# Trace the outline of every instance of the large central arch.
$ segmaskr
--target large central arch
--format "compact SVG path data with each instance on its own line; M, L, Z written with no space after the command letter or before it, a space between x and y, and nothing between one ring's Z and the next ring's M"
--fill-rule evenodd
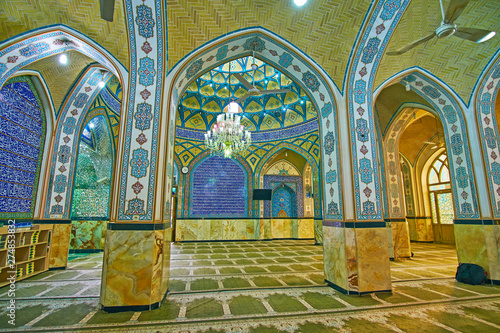
M166 145L162 145L164 155L166 152L166 177L173 177L168 170L172 170L175 129L174 122L180 97L193 80L201 74L219 65L238 58L252 55L277 68L291 78L307 91L318 113L321 146L322 168L323 172L322 179L328 180L325 184L326 188L323 194L324 202L324 219L343 220L342 191L339 179L340 157L338 146L337 108L337 99L342 97L333 82L323 70L303 52L282 38L260 27L255 27L233 32L212 41L202 46L188 55L175 65L167 77L167 83L164 93L165 98L164 103L168 108L170 123L168 127L168 137ZM162 126L167 126L164 116ZM165 211L164 216L169 214Z

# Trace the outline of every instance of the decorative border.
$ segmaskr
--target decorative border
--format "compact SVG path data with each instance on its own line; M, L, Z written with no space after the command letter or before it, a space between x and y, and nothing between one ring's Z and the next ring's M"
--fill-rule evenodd
M355 47L356 51L349 78L348 91L349 116L350 120L352 152L357 220L373 220L382 219L382 210L380 181L378 176L379 170L373 119L373 84L381 58L394 30L410 1L406 0L387 0L374 3L369 11L373 8L373 12L359 44ZM370 199L372 193L376 194L374 198ZM362 156L358 157L359 152Z
M110 78L112 74L108 72L103 76L100 67L91 66L86 69L64 101L61 106L60 117L56 125L53 153L50 168L49 184L46 196L47 196L44 213L44 218L69 218L70 204L74 178L74 172L78 149L79 137L83 123L89 110L97 96L103 88L98 87L98 82L102 80L106 81Z
M185 89L196 77L212 68L239 57L251 55L254 51L257 56L265 62L280 69L283 73L301 85L307 92L320 116L321 129L324 134L321 138L323 169L324 176L330 186L325 186L324 199L327 207L325 217L331 219L342 219L343 215L341 184L339 180L340 164L337 133L338 133L336 103L332 89L321 74L306 56L298 54L295 50L288 47L285 42L280 42L271 36L267 36L265 31L260 29L253 32L249 30L243 32L241 31L226 35L206 45L197 54L191 55L193 60L189 62L189 66L182 68L173 85L173 106L170 117L174 119L178 98ZM281 65L283 56L287 58L286 64Z
M479 88L475 101L475 110L480 136L487 175L491 204L492 202L493 216L500 219L500 165L499 161L500 153L500 137L495 111L495 102L498 97L498 93L500 89L500 54L497 53L496 59L485 75Z
M65 52L69 50L75 50L95 60L119 77L116 67L107 59L109 58L98 51L82 39L63 31L62 29L72 31L69 28L59 25L54 27L47 32L42 32L37 35L37 31L27 33L19 36L25 36L27 37L8 46L8 42L5 42L0 49L0 86L2 86L10 76L20 69L34 62L47 57Z
M414 112L414 108L404 108L391 123L390 123L385 135L383 148L384 160L386 164L385 175L386 184L387 188L386 192L388 197L388 217L393 218L400 218L405 217L405 210L403 206L404 202L403 195L403 186L400 175L401 171L400 165L399 142L400 137L404 130L413 119L411 116Z
M153 220L153 205L155 190L158 149L158 130L160 122L161 105L164 75L165 40L164 31L163 4L162 0L126 0L125 5L126 18L129 34L130 66L129 78L130 86L125 122L125 138L121 169L121 179L119 185L119 195L118 220Z
M319 129L318 124L318 118L314 118L307 122L297 125L283 129L274 130L266 131L252 132L252 142L256 143L259 142L264 142L282 140L295 137L300 136ZM204 135L206 131L176 127L176 137L179 138L200 141L204 141Z
M472 166L472 160L469 148L469 143L465 120L462 111L457 102L447 90L439 84L429 75L414 71L402 79L410 85L411 89L429 102L437 113L442 121L446 143L456 216L457 219L462 219L479 218L477 195L475 187L475 179ZM459 188L463 191L459 193Z

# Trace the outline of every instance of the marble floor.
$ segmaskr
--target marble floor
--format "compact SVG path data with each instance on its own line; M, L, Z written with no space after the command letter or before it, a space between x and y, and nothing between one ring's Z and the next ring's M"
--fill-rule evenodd
M323 280L322 247L314 245L312 241L283 240L260 242L212 242L172 244L170 293L163 305L157 310L145 312L128 312L109 314L98 310L102 257L100 253L76 257L70 261L68 270L46 272L17 284L16 303L16 328L9 325L6 318L7 288L0 289L0 331L91 332L359 332L500 332L500 286L472 286L459 283L453 279L457 265L456 251L453 246L430 244L412 244L413 259L391 262L391 273L393 281L393 293L375 293L363 296L346 296L326 286Z

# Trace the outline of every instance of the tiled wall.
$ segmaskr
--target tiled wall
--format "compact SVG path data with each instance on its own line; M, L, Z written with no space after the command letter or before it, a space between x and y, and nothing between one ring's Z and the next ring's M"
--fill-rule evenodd
M33 85L28 77L17 77L5 84L0 91L0 216L11 217L32 217L39 175L39 164L43 149L45 130L44 112Z
M231 159L222 158L217 156L213 156L204 160L193 170L191 175L189 205L189 217L247 217L248 207L248 198L249 192L247 184L247 174L241 165L235 161Z

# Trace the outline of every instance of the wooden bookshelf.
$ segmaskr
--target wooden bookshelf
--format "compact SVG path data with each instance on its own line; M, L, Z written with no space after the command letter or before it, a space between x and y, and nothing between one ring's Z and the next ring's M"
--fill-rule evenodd
M15 240L15 249L14 253L15 261L14 267L7 266L9 257L8 248L9 241L12 239L9 235L7 226L1 227L0 228L0 287L4 286L9 284L8 278L15 272L17 281L27 278L48 270L49 264L50 240L52 225L36 225L28 228L17 229L14 234ZM4 243L2 239L6 239Z

